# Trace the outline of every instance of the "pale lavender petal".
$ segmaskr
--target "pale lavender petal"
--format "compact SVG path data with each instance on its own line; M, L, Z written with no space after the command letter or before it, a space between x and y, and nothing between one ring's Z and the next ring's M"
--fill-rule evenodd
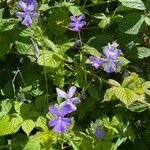
M76 23L72 22L68 25L73 28L76 26Z
M70 118L62 118L62 121L66 124L68 125L72 123L70 122L72 122Z
M66 99L67 99L67 95L66 92L65 92L58 88L56 88L57 95Z
M28 10L27 9L27 4L21 0L19 0L19 2L18 3L20 8L24 11Z
M114 51L114 56L113 54L112 58L116 58L120 55L122 51L119 49L115 50Z
M70 100L73 104L77 104L81 102L79 98L77 97L73 98L70 99Z
M103 54L108 58L109 58L110 50L109 51L108 47L105 47L103 50Z
M104 67L104 71L106 71L108 73L116 72L116 67L114 63L113 62L109 62L105 68Z
M33 18L38 16L38 13L34 12L31 12L30 14L31 18L32 16Z
M28 6L27 10L30 11L34 11L35 7L34 3L32 3Z
M63 121L58 121L56 125L55 125L53 129L55 130L53 131L56 131L58 133L64 132L66 130L67 126Z
M60 117L64 116L69 113L70 113L71 109L72 110L70 105L69 104L61 105L60 103L60 110L59 115Z
M48 125L49 126L55 126L59 120L58 118L54 118L54 119L49 120Z
M69 100L67 100L63 102L60 104L60 107L65 107L63 106L69 105L70 106L70 110L67 112L70 113L76 110L78 108Z
M76 17L74 16L70 16L70 20L74 22L76 22Z
M74 95L77 89L76 86L71 86L67 94L67 97L70 98Z
M121 64L121 61L116 59L112 61L114 62L112 63L117 64Z
M17 12L16 15L18 18L25 18L26 14L23 12Z
M80 21L85 19L85 15L83 14L81 14L81 15L77 17L77 21Z
M77 22L74 28L74 31L80 31L80 30L82 27L81 28Z
M98 138L103 138L105 134L104 130L99 128L98 126L96 130L94 133L94 135Z
M92 63L94 60L95 60L93 56L90 56L89 59Z
M48 109L49 109L49 113L50 111L53 115L58 116L59 116L59 113L57 107L54 105L50 105Z
M30 16L28 15L27 14L22 22L22 24L26 25L27 26L32 24L32 20Z

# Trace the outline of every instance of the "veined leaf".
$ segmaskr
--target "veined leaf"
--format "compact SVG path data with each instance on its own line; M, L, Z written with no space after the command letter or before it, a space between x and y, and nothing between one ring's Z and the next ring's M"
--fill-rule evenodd
M120 87L121 85L116 81L112 79L109 79L108 82L110 84L113 86Z
M145 10L146 9L144 3L143 4L142 0L119 0L122 4L123 5L130 8L141 10Z
M49 48L55 52L58 52L58 48L57 47L52 41L47 38L45 38L43 39L45 43Z
M129 89L130 88L124 88L120 87L122 88L118 88L118 90L116 90L115 96L127 106L127 107L135 101L137 100L138 96L134 91Z
M30 133L34 128L35 126L35 122L33 120L29 119L27 120L26 120L22 123L22 127L23 131L27 134L28 137Z
M145 47L139 47L137 48L138 50L138 58L142 59L150 56L150 49Z
M69 10L74 16L78 16L82 14L78 6L69 6Z
M38 60L38 64L42 66L45 66L55 68L59 66L59 62L54 59L54 53L51 51L46 50L42 50L42 52L40 52L41 54Z
M113 87L111 88L106 90L104 97L104 100L102 101L109 101L113 99L115 95L117 89L118 91L118 88L117 87Z
M7 100L3 100L0 105L1 107L0 116L0 120L4 115L8 114L12 107L12 105L9 99Z
M13 118L12 118L8 115L4 116L1 120L0 118L0 136L5 135L16 133L19 129L23 120L21 117L22 116L17 116Z
M134 34L132 35L138 34L141 27L144 22L145 21L143 16L140 15L142 14L131 13L127 15L120 21L119 26L119 30L122 32L124 32L128 34Z

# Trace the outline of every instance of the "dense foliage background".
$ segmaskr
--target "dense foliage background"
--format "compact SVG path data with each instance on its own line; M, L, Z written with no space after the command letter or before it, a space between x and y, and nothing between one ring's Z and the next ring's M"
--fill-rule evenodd
M21 11L16 0L0 0L0 78L0 149L22 150L58 150L62 149L73 150L149 150L150 144L150 80L150 0L50 0L38 0L38 6L34 9L39 15L31 20L34 22L28 26L21 24L22 19L16 17L16 13ZM56 87L66 91L73 85L77 87L76 97L79 97L81 101L77 106L77 110L67 115L73 120L66 131L60 134L54 131L53 128L48 126L48 120L55 118L48 110L49 105L53 104L57 106L64 100L56 94ZM116 72L112 73L105 72L103 66L98 69L93 68L88 56L94 56L98 55L103 57L102 49L109 43L117 42L122 52L118 59L122 62L117 67ZM79 31L74 31L69 25L71 15L78 16L82 14L86 15L85 16L86 25ZM101 137L98 137L95 133L98 127Z

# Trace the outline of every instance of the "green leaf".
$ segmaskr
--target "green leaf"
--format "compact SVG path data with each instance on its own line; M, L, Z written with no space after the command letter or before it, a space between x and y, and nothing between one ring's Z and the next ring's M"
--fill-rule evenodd
M129 89L130 88L124 88L120 87L122 88L118 88L118 91L117 89L115 94L118 99L124 103L127 107L133 103L133 102L137 100L138 96L134 91Z
M57 36L60 36L68 30L64 27L68 27L69 21L69 14L67 10L68 9L62 8L55 8L49 16L49 20L48 25L50 32Z
M29 140L23 149L24 150L41 150L41 147L39 141L37 141L32 135L29 139Z
M113 87L111 88L106 90L106 92L105 92L103 101L109 101L114 99L115 98L115 94L118 89L117 87Z
M150 107L146 104L140 103L141 102L136 102L132 104L127 108L134 112L139 112L139 113L144 111Z
M82 14L78 6L69 6L68 10L69 8L69 10L73 15L74 16L78 16Z
M34 128L35 126L35 122L33 120L29 119L27 120L26 120L22 123L22 127L23 131L27 134L28 137L30 133Z
M42 66L49 66L47 67L55 68L59 66L59 62L58 61L54 59L54 53L51 51L46 50L42 50L41 53L41 54L38 60L38 64Z
M15 42L15 46L18 52L22 54L34 55L33 50L32 44L31 43L27 43L30 41L27 42L24 38L24 41L17 41Z
M5 115L9 113L12 107L12 103L11 105L10 99L6 100L3 100L0 105L1 107L0 115L0 119Z
M109 79L108 82L110 84L113 86L120 87L121 85L116 81L112 79Z
M145 17L145 23L150 26L150 18L149 17Z
M145 58L150 56L150 49L145 47L137 47L138 53L138 58L141 59Z
M85 44L82 48L83 50L83 51L87 52L87 53L95 56L96 55L100 55L101 57L101 54L98 50L91 46Z
M39 116L36 122L36 127L40 127L41 128L45 131L46 130L48 130L47 124L47 120L45 116Z
M46 11L51 8L49 6L48 4L47 4L41 4L40 8L37 10Z
M11 117L7 115L5 116L4 117L0 119L0 136L5 135L16 133L19 129L23 120L22 120L21 116L12 117L14 116Z
M109 17L105 16L100 22L98 25L100 28L104 29L110 26L113 22L112 20L111 22L111 17Z
M110 141L103 141L102 144L102 149L105 150L113 150L114 147L114 143Z
M9 52L9 51L11 48L14 41L16 37L16 33L13 31L6 31L4 32L0 32L0 57L4 55Z
M56 132L48 131L44 131L46 132L38 132L33 136L30 137L29 140L25 146L23 150L41 150L41 146L40 146L41 144L43 148L46 148L51 149L51 145L56 138L57 138L58 134L54 133Z
M130 8L141 10L145 10L146 9L144 3L143 4L142 0L119 0L122 4L123 5Z
M88 150L93 150L93 147L94 143L92 142L94 142L92 138L84 133L80 132L79 135L81 138L82 136L82 141L80 145L80 148L78 149L87 150L90 149Z
M132 13L131 13L127 15L120 21L119 26L119 30L122 32L124 32L128 34L134 34L132 35L137 34L138 34L139 31L144 21L144 17L137 13L138 14Z

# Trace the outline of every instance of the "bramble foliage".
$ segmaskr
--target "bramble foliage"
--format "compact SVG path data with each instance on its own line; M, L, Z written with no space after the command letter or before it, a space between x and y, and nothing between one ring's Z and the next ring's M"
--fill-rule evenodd
M150 114L150 23L150 0L49 0L12 0L0 0L0 85L0 149L17 150L58 150L62 149L85 150L147 150L150 148L150 124L149 120Z

